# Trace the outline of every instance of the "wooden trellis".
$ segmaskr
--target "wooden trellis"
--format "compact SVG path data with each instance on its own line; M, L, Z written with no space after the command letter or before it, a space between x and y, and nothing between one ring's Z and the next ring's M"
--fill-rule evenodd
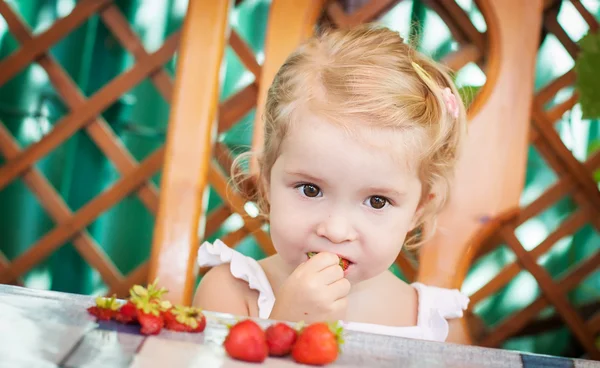
M574 107L579 99L576 90L563 102L547 110L543 107L559 91L566 87L572 86L575 80L575 72L570 70L547 85L535 95L532 106L530 142L557 174L558 180L535 200L523 208L512 210L492 220L474 243L474 247L479 247L476 258L487 254L500 244L506 244L516 256L516 260L502 268L495 277L471 295L471 311L481 302L500 290L523 270L529 272L535 279L541 290L541 295L525 308L508 317L491 330L485 332L475 343L490 347L499 347L503 342L528 328L544 308L553 306L557 314L589 356L600 360L600 352L595 344L595 338L600 332L600 312L596 311L586 322L584 315L566 298L567 294L600 267L600 250L566 272L557 280L553 280L550 275L537 261L542 256L559 240L576 232L588 222L599 232L600 226L600 194L592 173L600 167L600 152L596 152L584 162L579 162L562 142L553 125L566 112ZM579 208L534 248L527 252L515 234L516 228L570 194ZM543 21L543 26L548 32L553 33L574 59L578 53L578 46L567 34L557 21L557 12L550 8ZM598 32L598 22L579 0L571 0L573 4L588 24L592 32ZM546 2L547 7L553 6L556 2Z
M141 162L137 162L122 144L100 114L124 94L148 77L164 99L169 103L174 98L173 83L163 66L173 57L179 46L180 31L174 32L156 52L148 53L122 13L111 0L85 0L78 3L71 13L55 22L51 27L36 37L16 12L4 1L0 1L0 12L7 22L9 30L21 45L20 49L0 62L0 85L4 84L29 65L36 62L45 70L52 84L69 109L69 113L56 124L53 130L39 141L22 150L4 126L0 124L0 149L7 161L0 169L0 190L21 176L56 223L56 227L11 262L0 256L0 283L13 282L44 260L60 247L72 240L78 252L100 275L109 288L109 293L124 294L132 283L144 283L148 277L148 263L144 263L128 275L122 275L85 228L105 212L131 193L135 193L150 213L157 215L159 204L158 189L148 180L164 166L164 147L159 148ZM74 213L39 171L33 165L80 130L84 130L123 176L119 181ZM135 65L108 83L91 97L86 98L63 68L47 51L96 13L121 45L136 58ZM262 230L263 222L247 215L244 209L244 200L227 185L231 154L223 144L217 142L214 147L215 161L210 161L207 173L208 181L225 203L207 215L205 232L207 236L215 232L230 215L237 213L245 220L242 228L226 235L223 240L232 247L251 234L268 255L274 252L268 235ZM218 133L224 133L256 106L259 96L259 83L268 83L275 68L271 68L269 77L261 76L262 69L251 50L233 29L227 41L244 65L254 75L255 81L221 104L218 111ZM426 1L442 17L462 47L445 61L456 70L471 61L482 62L484 53L484 36L475 29L462 9L454 2ZM399 1L382 1L361 2L358 11L346 13L337 1L324 2L318 7L335 26L347 26L373 20L381 16ZM290 16L282 14L291 6L274 4L271 14L271 24ZM409 279L415 280L415 268L405 257L399 257L398 264ZM316 12L308 5L299 5L306 12ZM298 26L311 27L310 22ZM223 26L216 21L212 27ZM261 125L257 119L258 133ZM225 16L220 22L227 22Z
M258 109L253 145L260 145L262 126L259 119L267 88L278 66L295 44L311 33L317 19L340 28L378 19L400 1L347 1L345 9L338 1L307 2L279 1L272 3L269 30L289 27L286 41L267 32L264 64L260 65L252 51L235 31L226 32L228 2L191 2L184 28L170 36L156 52L148 53L112 0L83 0L66 16L35 37L26 24L4 1L0 1L0 12L14 37L21 45L20 49L0 62L0 86L32 63L38 63L46 72L70 112L40 141L22 150L4 126L0 123L0 151L7 161L0 169L0 190L21 177L56 223L56 227L11 262L0 254L0 283L14 282L67 242L72 241L80 254L100 275L111 291L122 296L133 283L143 283L157 275L172 277L172 298L189 301L193 284L197 222L203 215L200 208L202 192L181 193L180 178L172 174L161 186L161 197L149 179L162 168L176 174L189 162L204 169L192 174L194 183L209 183L225 203L206 215L205 236L211 236L234 213L244 220L241 228L224 236L223 240L232 247L248 236L253 236L266 254L272 254L273 247L261 221L245 213L243 199L227 185L232 154L210 134L213 119L217 121L216 132L224 133L254 108ZM522 269L529 271L541 286L542 296L475 342L487 346L497 346L523 329L545 306L552 305L591 357L599 357L592 338L600 332L600 315L596 314L586 323L564 295L599 266L600 254L596 253L558 281L554 281L535 261L559 239L589 222L597 229L600 224L600 195L591 173L600 166L600 153L596 154L584 163L579 163L564 145L551 125L577 102L576 95L547 111L542 106L559 91L574 82L574 72L570 71L537 93L532 106L531 141L561 179L531 204L491 220L474 242L480 256L492 250L500 242L508 243L518 260L503 269L498 276L472 295L471 308L506 285ZM74 82L47 50L96 13L116 38L136 59L135 65L115 78L89 98L85 97ZM85 131L123 176L116 183L74 213L34 164L80 130ZM146 78L150 79L165 100L173 103L168 138L181 146L169 142L138 163L129 153L100 114L124 94ZM151 265L146 261L128 275L122 275L84 228L131 193L137 195L149 212L158 217ZM479 32L461 7L454 1L423 0L447 25L460 47L443 61L456 71L470 62L478 63L484 71L493 73L495 68L487 67L491 34ZM580 208L535 249L526 252L514 234L514 229L569 193ZM221 55L227 42L254 77L253 82L219 105L215 112L208 106L218 95L215 88ZM577 46L557 23L555 13L549 12L543 26L558 38L573 57L577 54ZM163 67L174 56L181 42L185 47L178 61L179 85L175 85ZM409 280L417 279L415 265L403 256L396 261ZM597 22L578 0L571 0L593 31L598 29ZM184 94L191 91L201 91L204 105L195 107ZM471 115L481 108L490 92L484 88L471 107ZM187 143L201 136L204 144L193 150ZM211 12L211 22L200 24L201 12ZM207 70L198 70L198 56L206 57ZM185 136L189 131L180 129L179 124L198 125L189 129L198 135ZM174 161L183 156L180 149L193 154L186 162ZM188 252L184 254L175 245L185 241ZM182 203L186 206L178 213L169 211ZM192 87L200 79L207 83ZM206 181L196 179L204 174ZM476 2L485 6L487 0Z
M100 275L109 288L109 294L126 295L130 286L135 283L145 283L148 276L148 262L144 263L128 275L122 275L112 262L84 228L125 197L133 193L137 195L150 213L157 215L159 201L158 190L149 180L163 166L164 147L157 149L140 163L136 161L119 140L100 113L143 80L148 77L165 100L170 103L173 93L173 82L163 67L174 55L179 45L180 31L174 32L156 52L148 53L122 13L111 0L85 0L80 2L69 15L57 21L47 30L35 38L21 17L4 1L0 1L0 13L7 22L9 30L21 45L17 51L0 62L0 85L5 83L30 64L36 61L46 71L54 87L71 112L57 123L53 130L38 142L22 150L4 126L0 123L0 149L7 161L0 169L0 190L21 176L56 223L56 227L10 263L3 255L0 259L0 283L13 282L44 260L54 251L71 240L80 254ZM47 50L96 13L123 47L134 55L136 62L134 66L108 83L89 99L85 98L75 83ZM80 130L84 130L123 176L115 184L74 213L68 207L46 178L33 165L43 157ZM256 94L254 87L250 86L222 104L219 115L224 127L229 126L251 107ZM249 60L250 49L233 30L229 39L230 45L250 70L257 73L260 69L253 58ZM217 190L225 188L225 178L214 170L211 181ZM214 214L209 220L209 227L214 224L216 218ZM233 193L227 198L235 198L237 194Z
M0 189L21 176L56 223L56 227L10 263L5 263L0 275L0 282L7 282L19 277L41 262L59 247L72 239L76 249L89 264L97 270L111 290L121 294L133 283L143 281L148 268L144 265L124 278L84 228L100 215L130 193L136 191L142 202L152 214L158 209L158 191L148 180L162 165L162 149L156 151L141 163L137 163L119 141L104 119L98 115L123 94L149 76L153 75L153 81L159 86L169 79L161 66L171 59L178 45L179 34L175 33L162 47L152 54L146 53L125 19L112 1L83 1L67 16L59 20L50 28L38 36L33 36L30 29L15 11L4 1L0 2L0 12L8 24L9 30L21 45L19 49L0 63L0 84L4 84L31 63L36 61L46 72L50 80L70 111L42 140L22 150L4 127L0 124L0 148L7 161L0 169ZM86 99L77 86L62 67L47 51L51 47L97 12L118 39L125 41L124 46L134 54L138 60L136 65L110 82L90 98ZM116 184L73 213L43 175L32 166L38 161L82 128L87 133L123 176ZM167 92L164 98L171 98Z

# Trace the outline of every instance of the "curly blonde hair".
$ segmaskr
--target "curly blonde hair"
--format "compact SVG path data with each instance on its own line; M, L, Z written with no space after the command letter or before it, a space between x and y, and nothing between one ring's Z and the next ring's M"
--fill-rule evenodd
M347 126L358 121L377 127L390 128L404 132L412 138L402 143L415 145L419 148L418 173L423 187L421 201L423 208L417 227L406 237L405 247L414 248L424 243L423 228L427 234L433 234L437 215L447 202L452 176L457 160L459 148L466 129L466 114L463 102L446 68L416 51L395 32L384 27L363 25L355 28L329 30L308 40L292 53L278 71L268 92L264 115L264 145L259 156L260 178L256 179L237 169L237 164L248 156L238 156L231 176L240 191L257 204L262 214L269 214L269 205L264 188L290 126L303 111L310 111L328 120ZM448 87L456 99L458 112L449 110L444 94Z

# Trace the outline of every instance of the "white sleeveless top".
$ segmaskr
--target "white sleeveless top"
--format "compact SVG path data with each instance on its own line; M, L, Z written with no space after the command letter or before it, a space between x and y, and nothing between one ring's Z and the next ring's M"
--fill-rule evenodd
M469 298L459 291L429 286L419 283L410 284L418 292L418 314L416 326L402 327L353 322L339 321L345 329L349 330L434 341L446 341L449 329L447 319L461 318L469 302ZM198 252L198 262L201 267L213 267L223 264L230 263L230 273L236 278L247 282L251 289L258 291L258 302L259 318L268 320L275 302L275 297L271 286L263 270L257 261L229 247L220 240L216 240L213 244L206 242L201 245Z

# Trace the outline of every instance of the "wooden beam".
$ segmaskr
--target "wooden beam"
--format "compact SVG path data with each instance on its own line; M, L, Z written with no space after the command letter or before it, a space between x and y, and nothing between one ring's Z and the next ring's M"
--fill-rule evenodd
M161 196L152 247L148 283L159 278L159 284L170 290L166 297L173 303L191 305L197 272L196 256L199 240L202 236L205 218L205 195L208 185L208 173L216 130L220 68L228 37L228 14L233 1L191 1L183 25L165 153L165 161L161 183ZM197 65L202 59L202 66Z

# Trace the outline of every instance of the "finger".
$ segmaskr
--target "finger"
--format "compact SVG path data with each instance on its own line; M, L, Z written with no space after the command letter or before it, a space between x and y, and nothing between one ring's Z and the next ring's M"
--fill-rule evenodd
M351 284L346 278L342 278L328 286L328 290L331 294L334 300L338 301L345 298L349 293L351 288Z
M325 285L330 285L344 277L344 272L342 268L338 264L334 264L318 272L317 277L318 282Z
M305 268L310 271L318 272L330 266L335 265L339 265L339 257L333 253L325 252L320 252L308 260L305 264Z

